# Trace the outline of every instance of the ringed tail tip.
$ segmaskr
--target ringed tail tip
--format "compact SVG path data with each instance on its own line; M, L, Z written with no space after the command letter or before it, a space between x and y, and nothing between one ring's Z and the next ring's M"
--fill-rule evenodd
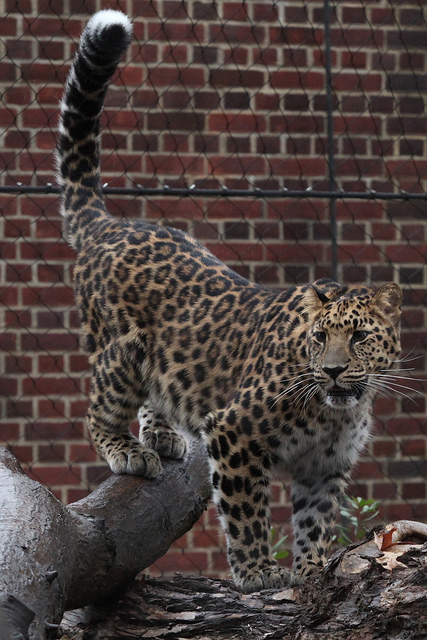
M86 26L82 35L81 42L81 47L89 44L90 48L94 47L99 53L105 52L108 57L112 56L117 57L124 53L130 44L132 38L133 30L132 24L128 16L120 11L110 9L106 9L98 12L91 17Z

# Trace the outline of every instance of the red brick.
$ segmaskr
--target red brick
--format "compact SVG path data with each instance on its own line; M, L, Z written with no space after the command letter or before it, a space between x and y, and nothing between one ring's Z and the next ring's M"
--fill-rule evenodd
M411 519L413 516L413 510L411 506L407 503L398 502L400 503L389 504L387 507L387 521L391 522L404 519Z
M400 418L395 418L388 421L387 426L388 432L392 435L411 435L423 432L426 426L424 419L417 420L416 418L412 418L408 416L405 416Z
M48 243L43 243L39 242L37 243L28 244L26 243L21 245L21 255L22 259L33 260L45 260L46 262L55 261L65 261L74 262L75 256L75 251L70 247L64 243L60 242Z
M38 417L44 420L51 418L64 418L66 415L65 405L63 401L55 399L45 399L41 398L43 399L38 399L37 406L38 404ZM51 392L52 394L53 390L52 388Z
M52 239L53 240L57 239L58 240L62 238L62 220L46 219L48 220L37 220L36 225L36 229L35 234L37 238L43 238L48 240Z
M364 51L355 51L357 52L349 51L343 51L341 55L342 65L343 68L360 69L367 69L367 53Z
M23 292L23 304L28 306L41 304L45 306L55 307L60 306L71 306L74 302L74 296L73 292L70 288L62 286L51 286L53 287L43 288L33 287L30 289L25 289Z
M256 266L254 272L254 278L256 283L263 285L273 286L278 284L280 280L279 274L279 270L277 266Z
M381 74L372 72L366 75L362 75L355 73L340 72L340 73L334 76L332 84L335 91L342 92L358 91L371 92L377 92L381 90L382 78Z
M17 459L19 463L23 465L27 463L32 463L34 456L34 452L31 446L20 445L14 444L9 447L11 452Z
M271 243L266 247L266 259L270 261L275 261L277 260L282 263L288 263L293 264L308 261L306 260L319 262L323 259L324 249L321 245L312 243L304 243L306 242L288 246L282 244L278 245Z
M62 356L40 355L38 358L38 373L44 373L63 372L64 368L64 359Z
M427 248L427 244L414 246L407 244L390 244L385 247L385 253L388 259L394 263L412 263L419 264L420 257L426 255Z
M88 406L88 399L83 399L79 400L72 400L70 403L70 418L77 418L79 417L84 418L87 412Z
M28 419L29 416L33 416L33 402L26 400L10 400L7 404L6 408L7 414L8 419L23 418Z
M388 458L393 458L396 454L397 446L395 441L391 439L384 440L376 438L373 443L372 446L373 455L377 458L381 458L383 457Z
M30 233L30 220L23 218L18 218L16 217L11 220L5 220L4 233L5 237L10 238L18 238L24 236L28 236Z
M11 265L6 264L6 282L30 282L33 278L33 272L32 265L26 264L21 264L15 263Z
M38 445L38 459L39 463L59 463L64 462L65 458L65 445L56 445L52 443L49 445Z
M226 553L224 552L214 552L212 555L212 569L219 572L223 571L227 571L227 573L230 571Z
M52 422L46 422L39 420L30 425L26 423L25 430L25 440L29 442L36 442L41 441L45 443L48 441L50 442L65 441L81 439L82 435L81 429L77 429L78 424L70 424L69 422L61 423L57 420Z
M35 380L29 379L23 381L23 391L25 395L48 395L53 393L56 396L61 396L67 394L73 394L80 391L79 380L68 377L50 377L44 375Z
M199 568L207 566L208 557L206 553L190 551L187 550L185 554L178 552L171 551L155 562L155 567L164 573L180 571L178 572L192 573L197 572Z
M281 160L271 159L270 165L275 171L275 175L294 176L301 175L305 177L319 177L321 180L327 171L327 161L323 158L304 158L300 157L299 159L289 159Z
M417 438L413 438L409 440L403 440L401 443L401 451L402 455L411 457L416 456L420 456L425 457L426 447L426 443L425 439Z
M73 469L62 466L50 466L40 467L37 465L32 467L28 474L30 478L35 480L46 486L59 486L80 484L81 474L79 467L74 467Z
M2 420L0 424L0 440L3 442L11 442L15 440L18 440L20 432L20 427L19 423L8 423Z
M27 375L31 373L32 369L32 359L28 356L18 354L20 355L9 355L5 357L5 373L18 375L24 373Z
M9 286L0 290L0 304L8 306L16 306L18 299L18 289L14 286ZM11 335L8 339L13 341L14 338ZM2 342L2 338L0 336L0 343Z
M217 257L221 260L226 262L229 261L259 261L263 259L264 250L262 246L247 244L241 244L228 242L227 244L216 244L206 243L207 248Z
M14 64L5 62L0 62L0 77L2 78L2 82L6 82L10 83L15 81L17 76L17 70ZM16 113L8 108L6 109L0 109L0 114L2 126L9 126L13 124Z
M97 454L94 448L88 444L72 444L70 447L70 452L69 457L71 463L79 464L83 462L94 462L98 459Z
M89 371L88 357L84 354L80 354L76 355L71 354L69 357L69 367L71 372L85 372Z
M262 202L259 200L250 200L243 201L239 199L234 199L222 198L210 206L209 211L209 218L215 219L220 218L242 218L242 212L245 212L245 218L249 219L262 217Z
M375 482L373 486L372 494L372 498L376 500L389 500L397 498L397 489L395 485L390 482L378 483L380 482Z
M77 489L71 489L62 490L65 495L64 504L70 504L76 502L82 499L87 497L90 492L91 491L85 488Z
M243 86L247 88L253 88L262 87L264 84L264 76L263 72L252 70L243 70L243 71L231 69L217 69L219 70L212 71L210 75L210 83L215 87L225 87L230 86L234 87L239 86Z
M0 387L0 396L5 396L7 397L16 396L18 391L18 387L17 380L11 377L2 376Z
M415 499L420 500L424 500L426 496L426 488L424 482L419 482L417 483L404 483L402 487L402 498L408 500Z
M75 350L78 346L78 339L76 336L64 333L50 333L36 334L33 335L29 334L22 336L22 348L27 351L43 352L44 351L57 351L61 352Z
M289 506L271 506L271 515L273 523L281 523L290 521L292 514L292 508Z
M374 241L385 240L394 240L396 237L396 230L397 232L396 226L389 222L390 223L374 223L372 226L372 236Z
M362 461L364 460L358 462L354 471L353 476L359 480L362 479L369 480L382 478L383 472L380 464L376 461Z
M12 36L17 35L17 18L11 16L3 15L2 19L0 22L0 36Z
M221 544L222 540L222 536L218 529L219 528L212 528L210 529L204 528L200 531L194 531L193 536L193 540L192 545L195 549L204 548L208 549L213 547L217 547Z

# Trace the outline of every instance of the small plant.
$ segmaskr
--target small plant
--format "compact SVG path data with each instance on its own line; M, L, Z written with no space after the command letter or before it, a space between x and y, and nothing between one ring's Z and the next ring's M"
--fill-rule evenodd
M333 538L341 545L346 546L362 538L369 527L365 527L365 524L374 519L379 513L378 509L380 503L372 499L365 499L361 497L350 497L346 496L345 501L340 507L341 523L336 525L339 535ZM274 559L279 560L287 558L291 552L284 545L288 538L286 535L277 539L278 534L276 528L271 528L271 543Z
M277 531L273 528L271 528L271 543L273 554L274 560L279 560L284 559L288 557L291 552L282 546L289 537L286 535L276 540L277 536Z
M342 518L341 524L336 524L339 534L336 539L341 545L345 546L360 539L365 535L366 531L365 523L374 519L378 514L379 502L372 499L366 499L359 497L349 497L347 496L344 503L340 506L340 514Z

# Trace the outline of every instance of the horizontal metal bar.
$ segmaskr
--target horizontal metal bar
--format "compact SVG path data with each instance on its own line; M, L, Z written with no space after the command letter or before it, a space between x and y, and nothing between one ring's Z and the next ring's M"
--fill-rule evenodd
M352 191L326 191L312 189L296 190L280 189L276 190L262 189L231 189L225 188L215 189L191 187L187 188L178 188L166 186L162 188L136 187L106 187L102 188L105 195L118 195L164 197L168 197L243 198L284 199L288 198L299 199L332 199L343 200L347 199L358 200L402 200L427 201L427 193L415 193L400 191L398 193L382 192L372 190L364 192ZM21 185L0 186L0 194L60 194L60 187L52 185L41 186Z

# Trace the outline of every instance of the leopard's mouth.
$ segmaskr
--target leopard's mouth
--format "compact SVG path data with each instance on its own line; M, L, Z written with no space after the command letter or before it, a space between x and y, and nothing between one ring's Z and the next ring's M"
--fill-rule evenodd
M325 400L326 404L331 408L344 410L354 408L358 405L360 399L363 393L364 388L363 384L351 386L352 387L346 388L335 384L330 388L325 390L326 395Z
M357 398L360 397L360 393L357 388L349 388L349 389L341 387L337 385L335 385L329 389L328 388L327 394L329 397L336 398L348 398L353 397Z

